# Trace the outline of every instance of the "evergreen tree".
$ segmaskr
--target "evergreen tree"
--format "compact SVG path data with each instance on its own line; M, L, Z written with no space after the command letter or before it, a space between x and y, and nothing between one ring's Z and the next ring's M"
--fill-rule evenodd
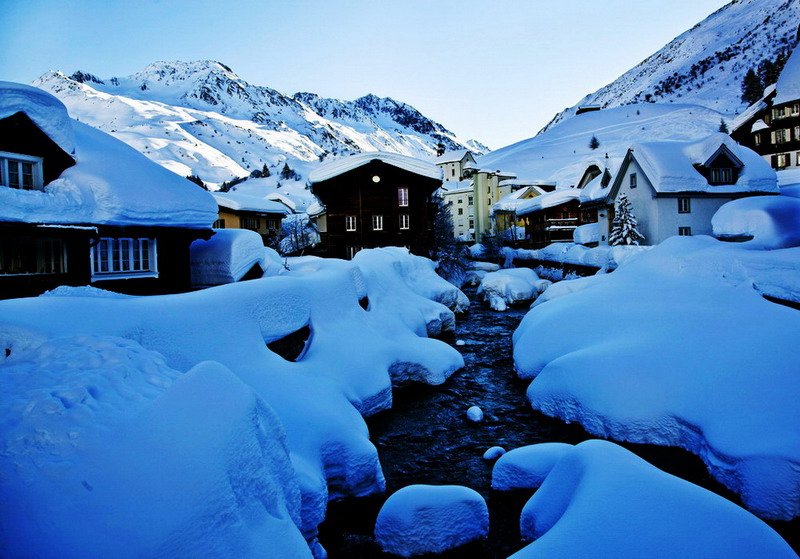
M727 123L722 118L720 119L719 132L720 132L728 134L729 133L729 129Z
M436 206L436 212L433 219L433 250L432 259L438 262L437 273L452 283L458 286L462 285L465 279L465 274L468 262L463 248L459 245L454 236L454 227L450 211L441 199Z
M777 80L780 74L780 70L775 62L768 59L763 59L758 67L758 76L761 81L763 87L766 87L777 82Z
M761 80L754 70L749 69L742 81L742 91L741 100L749 105L756 103L763 96L764 86Z
M208 189L204 182L199 176L193 175L189 175L185 177L192 182L196 184L205 190L209 190Z
M283 180L298 180L300 177L296 172L289 167L288 163L285 163L280 173L280 178Z
M598 139L597 139L595 135L593 135L589 143L589 147L593 150L597 149L600 145L600 143Z
M625 194L621 194L617 202L615 215L611 232L609 237L609 241L612 246L623 245L638 245L640 240L644 240L644 236L637 230L637 226L638 222L633 214L629 200Z

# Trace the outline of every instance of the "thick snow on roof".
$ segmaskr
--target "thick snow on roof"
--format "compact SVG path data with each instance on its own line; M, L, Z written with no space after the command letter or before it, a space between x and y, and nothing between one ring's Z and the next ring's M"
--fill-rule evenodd
M572 447L566 447L538 490L523 508L520 519L520 530L522 539L535 541L514 555L513 559L545 558L552 559L636 559L646 557L694 558L753 557L776 559L788 559L797 557L789 545L767 524L723 497L657 469L621 446L602 440L589 440ZM531 455L529 461L544 472L552 462L552 457Z
M463 193L468 192L473 190L473 184L471 180L464 180L460 181L444 181L440 188L443 194L450 194Z
M714 235L720 238L732 237L737 238L752 237L742 245L751 248L774 249L800 246L800 199L788 196L757 196L743 198L726 203L716 212L711 221Z
M52 117L54 125L46 127L45 131L55 129L63 136L72 136L76 164L64 171L59 178L46 185L44 191L0 188L0 220L38 223L136 225L209 228L217 218L217 204L209 193L187 180L160 166L124 143L103 132L82 123L64 118L63 105L46 93L38 94L35 88L20 88L10 84L11 99L19 97L41 99L43 104L51 99L59 105L47 105L49 111L42 111L38 118ZM5 90L0 90L0 98L5 102Z
M684 142L670 141L635 144L632 148L633 156L644 171L657 193L682 192L696 192L725 194L732 193L759 192L778 193L776 173L763 158L753 151L738 144L726 134L717 133L695 142ZM693 166L705 164L708 160L724 144L744 165L735 184L729 185L709 185L708 181Z
M385 152L365 152L352 155L333 161L322 164L311 172L308 177L310 182L315 183L324 181L375 161L379 161L425 177L438 180L442 180L442 170L438 167L427 161L395 153Z
M291 213L289 208L284 203L254 196L232 192L222 193L216 192L212 194L220 207L228 208L234 210L248 211L270 213L278 213L286 215Z
M510 193L502 198L492 206L491 211L492 214L499 211L513 212L516 211L520 204L527 200L522 196L526 196L535 187L529 186L525 186ZM535 190L536 195L541 193L537 190Z
M434 159L433 163L437 165L456 162L461 161L470 151L467 149L457 150L448 152Z
M795 48L785 65L776 84L777 93L772 104L780 104L800 100L800 49Z
M754 103L738 116L734 120L731 126L731 131L735 131L737 130L752 118L759 112L769 106L766 99L775 92L775 85L773 84L764 89L764 93L761 99Z
M533 379L527 393L534 408L569 421L578 421L592 432L620 440L684 447L698 455L709 465L711 474L732 490L740 494L747 508L765 518L788 519L800 515L800 412L796 404L800 394L796 363L800 355L795 333L800 330L800 312L765 300L762 293L789 298L797 291L800 248L761 251L703 236L673 237L629 260L613 273L557 283L538 299L514 334L514 363L519 376ZM599 325L595 328L574 328L579 323ZM720 321L719 309L725 309L725 321ZM552 290L562 296L548 296Z
M517 207L517 215L524 215L544 209L556 206L574 200L578 200L581 194L581 190L572 188L561 188L530 199L523 200Z
M49 93L37 88L22 84L0 81L0 119L4 119L18 112L23 112L52 140L67 153L74 154L75 150L74 137L69 116L66 108L62 102Z
M237 282L257 265L262 273L267 269L265 248L261 237L257 232L244 229L218 229L210 239L206 240L199 239L193 242L190 248L191 276L193 286L209 286Z

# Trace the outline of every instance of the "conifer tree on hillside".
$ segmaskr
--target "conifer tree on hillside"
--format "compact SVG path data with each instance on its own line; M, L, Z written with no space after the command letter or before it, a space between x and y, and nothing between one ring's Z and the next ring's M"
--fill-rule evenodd
M633 214L630 203L626 195L622 194L617 201L615 216L609 238L609 241L612 246L623 245L639 245L639 241L644 240L644 236L637 229L638 222Z
M742 81L742 93L741 97L742 101L749 105L751 105L758 101L763 96L764 86L761 80L754 70L749 69Z
M593 135L589 143L589 145L590 149L594 150L598 148L600 146L600 142L599 141L595 135Z
M729 129L727 124L724 119L720 118L719 132L720 132L728 134L729 133Z

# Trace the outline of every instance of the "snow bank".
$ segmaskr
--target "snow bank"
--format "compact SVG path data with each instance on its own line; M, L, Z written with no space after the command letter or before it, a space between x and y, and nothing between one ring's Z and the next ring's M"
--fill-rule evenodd
M569 450L555 465L540 488L523 508L520 524L522 538L536 540L511 557L518 559L538 557L556 558L629 559L647 557L694 558L701 557L721 557L795 558L796 554L777 533L760 520L724 498L657 469L623 448L605 441L593 440L584 442Z
M363 272L373 301L379 304L381 308L395 313L399 311L406 324L421 335L438 335L446 331L454 331L455 319L453 310L460 311L469 307L469 300L460 290L435 273L435 263L428 259L410 254L407 249L395 247L360 250L352 260Z
M637 255L650 249L650 246L636 246L632 245L610 246L605 245L590 248L577 243L554 243L538 250L522 249L507 249L512 260L518 260L525 261L538 260L560 264L569 264L595 267L607 271L613 270Z
M800 514L800 415L796 403L800 396L800 382L795 365L800 359L795 333L800 330L800 316L797 311L765 301L754 285L798 284L798 248L766 252L752 251L706 237L674 238L640 255L609 275L596 276L569 283L580 286L533 308L513 335L515 366L521 378L535 378L527 392L534 408L569 421L578 421L592 433L622 440L684 447L702 457L713 476L741 496L747 508L766 518L788 519ZM596 328L577 328L582 324L595 324ZM720 309L725 309L724 320L720 320Z
M439 553L487 536L489 528L489 518L487 506L480 494L466 487L451 485L440 486L422 485L410 485L399 490L389 497L381 509L376 520L375 535L377 541L384 551L405 557L430 553Z
M771 196L769 197L748 197L726 203L716 212L712 219L712 227L715 236L721 239L730 238L740 239L749 238L743 245L749 248L764 249L773 249L786 248L800 245L800 199L788 196Z
M4 497L0 535L7 555L46 557L57 555L88 557L202 556L229 557L253 556L308 557L312 556L300 530L300 496L286 447L284 431L273 411L246 385L222 365L210 362L199 364L183 375L169 367L160 355L122 338L91 335L50 340L35 350L9 360L0 376L0 392L4 403L0 423L5 445L0 460L0 484Z
M539 487L558 461L575 447L571 444L561 443L543 443L539 444L526 446L511 450L500 457L493 467L491 484L493 489L503 491L508 491L520 489L534 489Z
M190 260L193 286L208 286L236 282L240 280L256 266L261 276L267 268L265 248L260 235L254 231L243 229L217 229L212 237L208 240L199 239L193 242L190 248Z
M489 304L492 309L499 311L505 311L511 305L536 299L539 293L543 292L551 282L540 279L533 270L526 268L513 268L487 273L479 285L476 295L483 296L483 300Z
M599 223L589 223L591 224L579 225L573 232L573 239L576 245L585 245L593 243L598 243L600 240Z
M353 154L343 158L321 164L308 174L310 183L316 183L325 181L375 161L381 162L431 179L442 180L442 169L430 162L397 153L374 151Z

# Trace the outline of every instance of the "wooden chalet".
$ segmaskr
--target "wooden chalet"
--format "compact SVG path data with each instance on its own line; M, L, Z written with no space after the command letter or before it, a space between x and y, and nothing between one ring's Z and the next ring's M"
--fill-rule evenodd
M185 291L190 288L189 246L195 239L211 237L211 225L217 214L212 196L184 178L162 168L123 143L102 132L70 119L63 104L47 92L21 84L1 83L0 88L0 299L37 295L61 285L90 285L122 293L151 294Z
M293 210L281 201L263 198L231 192L225 193L212 193L219 207L218 219L214 223L214 229L246 229L254 231L260 235L265 246L269 246L279 239L282 221L285 216L291 214Z
M775 171L790 168L800 168L800 49L796 48L787 62L776 84L765 89L763 98L750 107L734 121L730 134L738 143L751 149L766 159Z
M308 175L313 191L322 206L313 213L321 239L321 253L325 256L350 259L361 249L388 246L404 246L415 254L427 256L433 242L432 225L434 210L432 195L442 184L442 172L436 165L414 158L387 152L372 152L357 154L322 165Z

